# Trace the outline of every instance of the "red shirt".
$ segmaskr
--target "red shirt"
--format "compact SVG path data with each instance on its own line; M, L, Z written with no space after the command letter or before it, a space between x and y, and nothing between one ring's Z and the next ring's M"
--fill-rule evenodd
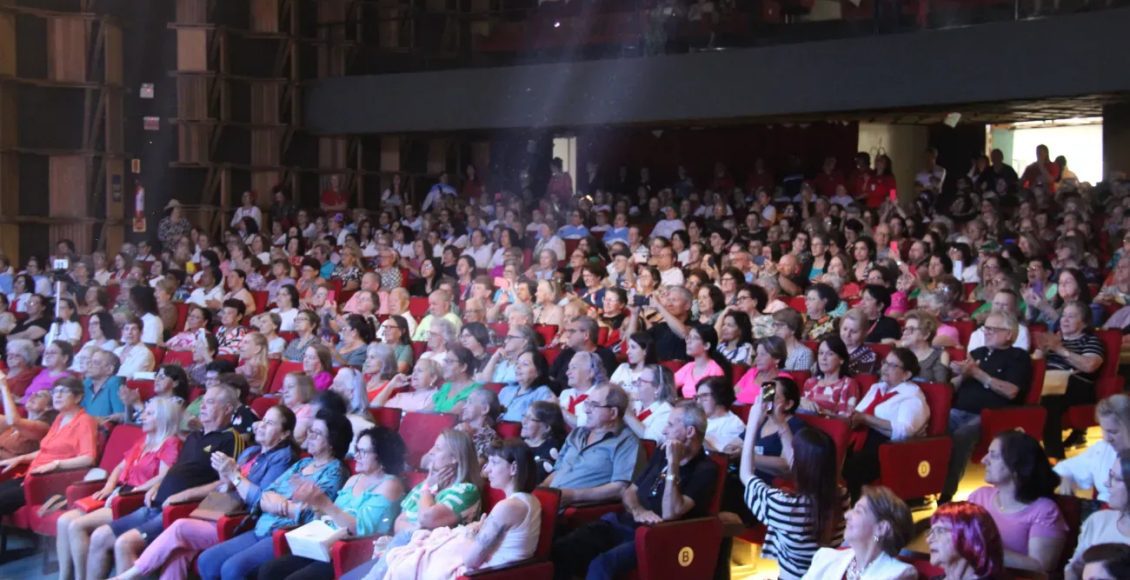
M157 450L143 452L145 441L140 439L127 453L124 459L124 466L120 479L120 483L134 487L145 483L158 475L161 463L171 467L176 461L183 442L179 437L174 435L168 437Z
M345 205L346 201L344 196L341 192L332 190L327 190L322 192L321 197L321 206L324 208L337 207L341 207Z
M867 208L878 208L882 203L888 199L892 193L896 191L896 184L893 175L883 175L877 176L869 180L865 192L866 197L865 201Z
M92 463L97 459L97 422L81 408L76 414L66 425L62 425L64 414L58 415L41 442L38 454L32 461L29 467L29 471L53 461L85 456L91 457Z
M857 197L863 194L869 182L874 175L873 171L869 169L860 170L856 168L852 173L848 183L849 194L853 197Z
M1049 161L1044 163L1044 167L1050 177L1051 181L1045 184L1043 178L1038 166L1038 162L1029 165L1025 170L1021 179L1022 185L1026 188L1030 188L1036 185L1043 185L1050 194L1056 192L1056 180L1058 179L1060 171L1059 166L1054 163Z
M835 193L837 185L845 185L845 180L842 172L835 170L830 173L820 172L812 181L815 190L817 194L825 197L832 197Z

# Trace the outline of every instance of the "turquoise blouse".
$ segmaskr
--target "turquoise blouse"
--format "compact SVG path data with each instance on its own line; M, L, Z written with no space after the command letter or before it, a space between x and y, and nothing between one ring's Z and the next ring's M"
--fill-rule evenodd
M386 475L367 489L359 492L356 488L356 484L340 490L334 502L337 507L353 516L356 520L356 536L379 535L391 535L394 523L400 511L399 502L393 502L377 491L383 484L396 476Z
M340 460L334 459L325 465L312 476L304 476L300 473L306 466L313 462L313 458L308 457L298 461L262 492L275 492L289 499L293 498L294 486L291 480L296 477L314 482L327 496L336 496L347 478L348 469ZM262 513L255 525L255 536L261 538L269 536L275 529L298 526L307 523L313 519L315 511L304 507L296 517L287 518L269 513Z

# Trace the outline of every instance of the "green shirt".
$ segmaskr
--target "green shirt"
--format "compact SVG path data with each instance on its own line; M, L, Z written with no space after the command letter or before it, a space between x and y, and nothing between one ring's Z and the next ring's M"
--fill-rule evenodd
M449 395L452 388L452 383L448 382L443 385L433 396L433 411L439 413L451 413L454 407L468 398L472 391L481 386L481 383L473 382L453 396Z
M458 518L460 524L468 523L474 520L479 514L481 506L480 501L480 491L473 483L466 482L455 484L439 491L435 496L435 503L448 506ZM418 521L419 511L419 499L422 489L426 482L422 482L413 488L401 502L400 511L409 521L414 523Z

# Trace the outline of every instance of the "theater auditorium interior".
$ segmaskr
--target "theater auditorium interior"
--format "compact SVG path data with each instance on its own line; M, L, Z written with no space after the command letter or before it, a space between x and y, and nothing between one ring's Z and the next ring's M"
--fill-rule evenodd
M1113 0L0 0L0 579L477 579L1130 579L1130 80L1123 59L1130 4Z

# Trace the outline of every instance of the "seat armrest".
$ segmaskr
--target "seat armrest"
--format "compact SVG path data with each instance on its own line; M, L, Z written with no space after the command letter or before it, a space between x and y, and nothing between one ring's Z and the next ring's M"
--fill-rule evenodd
M290 555L289 545L284 534L296 528L290 527L273 530L272 537L275 557L279 558Z
M111 503L112 514L114 519L118 519L144 506L144 499L146 492L129 492L122 493L114 497Z
M95 481L85 481L74 483L68 486L66 490L66 495L68 508L74 508L74 503L83 498L90 496L99 491L105 486L106 480L99 480Z
M335 542L331 549L331 556L335 577L340 577L363 564L363 563L372 559L376 540L381 536L375 535L370 535L354 538L348 538Z
M81 482L90 467L58 470L42 474L30 474L25 477L23 486L25 490L25 497L29 505L44 504L46 500L55 495L64 495L71 484Z
M174 522L179 519L189 517L194 510L200 505L201 500L192 500L188 501L171 503L163 508L162 513L163 526L167 528Z

